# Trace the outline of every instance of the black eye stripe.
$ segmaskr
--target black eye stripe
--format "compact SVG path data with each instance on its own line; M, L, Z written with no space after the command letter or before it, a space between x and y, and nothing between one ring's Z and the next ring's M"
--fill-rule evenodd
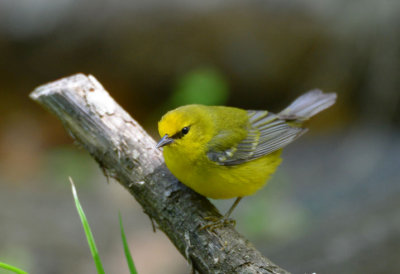
M190 126L186 126L188 127L181 128L183 129L179 131L175 134L170 137L174 139L179 139L181 138L189 132L190 128Z

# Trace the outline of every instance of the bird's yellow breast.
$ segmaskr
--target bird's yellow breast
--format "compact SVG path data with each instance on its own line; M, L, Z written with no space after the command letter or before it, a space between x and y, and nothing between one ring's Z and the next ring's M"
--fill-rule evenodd
M172 173L183 183L197 192L207 197L218 199L226 199L251 195L262 187L280 164L281 160L280 156L281 150L272 153L262 157L239 165L227 166L219 165L209 160L205 153L201 153L189 155L173 148L166 146L163 152L166 164Z

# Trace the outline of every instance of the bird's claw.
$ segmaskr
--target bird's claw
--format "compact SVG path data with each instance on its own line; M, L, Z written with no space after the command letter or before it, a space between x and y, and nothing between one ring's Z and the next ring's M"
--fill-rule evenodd
M233 227L236 225L236 221L234 219L228 218L224 216L222 217L209 216L207 217L203 218L211 223L209 223L201 227L200 226L200 230L208 229L209 231L213 232L215 229L224 227L229 226Z

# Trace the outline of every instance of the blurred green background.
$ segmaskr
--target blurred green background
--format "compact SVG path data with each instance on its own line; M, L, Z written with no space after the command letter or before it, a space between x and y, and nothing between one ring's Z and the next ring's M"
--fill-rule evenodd
M36 86L79 72L94 75L118 102L156 138L157 121L164 112L176 106L189 103L220 104L252 109L266 109L277 112L303 92L315 88L338 93L338 104L308 122L310 132L284 150L282 165L267 187L242 202L233 215L238 221L237 229L252 241L268 258L294 273L395 273L400 271L400 88L400 1L345 0L192 1L144 1L2 0L0 7L0 260L20 267L32 273L94 273L95 269L71 195L68 175L73 177L108 273L128 273L119 236L118 209L122 212L126 232L139 273L189 273L190 268L161 232L152 233L150 222L137 203L113 180L108 185L99 168L86 152L76 147L57 119L28 99L28 95ZM232 201L213 201L224 212Z

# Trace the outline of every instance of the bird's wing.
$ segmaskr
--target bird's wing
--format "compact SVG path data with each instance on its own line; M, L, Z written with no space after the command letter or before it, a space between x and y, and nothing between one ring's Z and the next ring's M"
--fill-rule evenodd
M210 160L215 162L220 165L230 166L240 164L260 157L271 153L287 145L304 133L306 129L290 126L285 120L281 119L276 115L267 111L259 111L249 110L247 112L249 120L244 130L247 132L247 136L243 137L239 140L232 140L231 136L236 136L234 129L222 131L209 142L207 155Z

